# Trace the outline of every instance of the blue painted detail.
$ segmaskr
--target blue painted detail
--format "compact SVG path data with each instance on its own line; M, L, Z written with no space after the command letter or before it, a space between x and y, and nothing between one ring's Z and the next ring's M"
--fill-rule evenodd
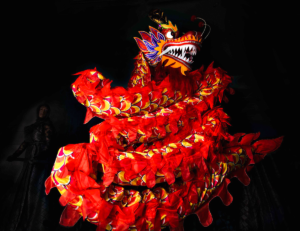
M154 33L151 32L148 34L145 32L140 32L142 35L143 38L143 33L145 33L150 36L151 37L151 41L144 39L142 40L143 44L147 47L147 51L146 52L143 50L141 51L145 52L145 57L149 59L149 61L151 64L155 64L162 60L160 56L158 56L158 51L157 51L154 49L158 47L158 44L161 40L164 41L166 40L164 36L164 35L157 31L157 36L159 37L156 37Z
M158 51L154 52L156 53L149 53L145 55L147 58L151 59L155 59L157 56Z
M149 52L155 52L155 49L153 49L157 47L157 44L156 46L149 43L148 41L144 40L143 41L147 48Z

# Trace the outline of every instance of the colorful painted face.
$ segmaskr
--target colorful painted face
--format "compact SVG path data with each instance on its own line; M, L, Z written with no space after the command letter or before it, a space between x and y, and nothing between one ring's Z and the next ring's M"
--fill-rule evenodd
M140 49L143 53L148 62L152 66L156 66L160 62L165 62L165 66L170 66L174 68L180 68L182 74L185 75L185 72L191 70L191 66L190 66L193 62L193 56L197 55L197 50L200 50L202 39L201 33L199 32L192 31L185 33L182 37L178 37L179 33L176 25L174 26L169 20L167 24L160 24L159 26L162 30L158 30L150 26L150 31L149 33L142 31L139 32L142 38L142 39L134 37Z

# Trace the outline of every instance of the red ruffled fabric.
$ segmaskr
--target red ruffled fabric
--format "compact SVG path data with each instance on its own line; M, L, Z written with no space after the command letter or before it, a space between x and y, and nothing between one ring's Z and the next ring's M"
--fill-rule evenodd
M173 79L165 78L159 84L148 81L146 87L118 88L110 89L110 81L106 79L95 70L83 71L72 87L78 101L88 106L86 121L97 115L107 120L91 128L90 132L91 142L87 144L70 144L60 149L50 177L45 182L47 195L54 186L61 192L60 203L66 207L61 217L60 224L72 227L81 217L97 225L97 230L160 230L168 225L171 230L183 230L183 219L191 213L195 213L204 227L212 223L212 218L209 208L209 202L218 195L226 206L232 202L232 198L227 189L231 177L236 177L245 185L249 184L250 180L246 173L256 163L264 158L266 154L277 149L282 141L282 137L271 140L261 140L257 141L259 134L246 134L240 133L233 136L228 133L229 117L220 106L215 106L217 102L224 100L224 91L233 92L228 86L232 79L221 68L213 68L212 63L205 71L201 68L186 75L191 81L186 91L182 90L187 96L176 99L176 92L171 92L179 81L175 74L171 75ZM110 107L123 108L121 98L126 99L139 107L156 102L160 107L150 109L145 115L127 111L129 118L124 118L107 114L98 115L89 106L99 100L102 110L109 101ZM143 192L134 190L134 186L148 186ZM162 181L169 185L167 190L158 186ZM162 102L164 97L169 97L171 103ZM131 185L133 189L126 189L121 185Z

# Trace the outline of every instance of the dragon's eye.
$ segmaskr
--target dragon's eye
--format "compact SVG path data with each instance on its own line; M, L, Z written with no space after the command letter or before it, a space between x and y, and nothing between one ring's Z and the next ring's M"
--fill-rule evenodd
M168 31L166 35L167 38L170 39L174 38L174 33L172 31Z

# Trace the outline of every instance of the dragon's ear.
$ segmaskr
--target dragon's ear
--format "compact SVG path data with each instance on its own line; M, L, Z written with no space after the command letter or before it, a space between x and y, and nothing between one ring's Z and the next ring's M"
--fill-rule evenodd
M149 27L150 31L154 34L157 39L158 37L158 33L159 35L160 31L150 26Z
M141 34L142 39L147 41L151 43L152 43L152 41L151 37L148 33L143 31L139 31L140 36Z
M164 35L158 30L150 26L149 25L150 31L150 33L152 33L158 41L162 41L161 40L165 41L166 40Z
M136 37L134 37L135 41L136 41L138 46L142 52L147 52L148 50L146 46L142 40Z

